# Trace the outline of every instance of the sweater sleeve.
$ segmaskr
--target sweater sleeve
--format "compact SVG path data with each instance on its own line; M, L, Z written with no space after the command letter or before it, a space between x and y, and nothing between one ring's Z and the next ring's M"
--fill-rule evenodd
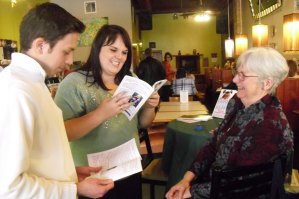
M52 179L52 177L40 175L36 169L31 167L32 163L32 148L36 146L32 143L37 141L35 135L37 120L42 120L42 118L36 118L35 112L37 111L35 106L36 106L27 94L21 90L10 90L5 97L0 100L0 108L1 112L0 119L0 171L0 198L76 198L76 194L77 190L75 182ZM47 151L40 151L40 159L37 161L42 161L48 158L46 155ZM46 141L40 141L38 142L41 144ZM53 169L55 169L55 165L53 165Z

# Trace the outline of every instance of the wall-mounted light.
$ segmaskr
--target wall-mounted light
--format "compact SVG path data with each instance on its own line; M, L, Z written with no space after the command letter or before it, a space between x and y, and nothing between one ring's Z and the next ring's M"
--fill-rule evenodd
M261 24L261 17L260 15L258 25L256 25L252 26L252 37L253 47L266 46L268 45L268 26L266 25ZM261 1L262 0L259 0L259 12L260 14Z
M232 58L234 55L234 40L230 38L230 19L229 15L230 17L229 12L229 0L227 0L228 8L228 39L225 40L225 54L226 58Z
M240 34L237 34L235 37L235 55L238 56L242 53L247 50L248 46L248 40L247 35L242 33L242 0L239 0L239 4L240 8L239 10L240 16L239 14L240 24Z
M283 46L284 51L299 51L299 13L293 13L291 14L290 14L283 16Z

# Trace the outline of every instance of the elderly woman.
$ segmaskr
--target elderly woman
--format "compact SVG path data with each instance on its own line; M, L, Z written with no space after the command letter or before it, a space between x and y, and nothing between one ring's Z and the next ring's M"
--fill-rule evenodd
M208 145L201 149L189 170L185 174L182 180L171 188L166 195L167 199L178 198L209 198L210 188L209 175L209 171L213 165L218 165L223 168L258 164L269 161L281 154L289 154L293 146L293 133L283 112L279 100L273 95L276 88L288 74L288 66L284 57L272 48L252 48L243 53L239 58L237 64L237 71L233 81L238 86L238 93L229 102L225 118L216 131L212 140ZM205 182L196 184L190 183L196 178Z

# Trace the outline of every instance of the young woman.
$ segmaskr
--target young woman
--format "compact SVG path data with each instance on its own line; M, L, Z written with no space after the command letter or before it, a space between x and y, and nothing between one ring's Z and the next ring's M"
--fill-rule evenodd
M133 138L139 146L138 127L145 127L152 123L155 115L155 108L158 104L159 100L159 96L156 91L151 96L137 115L132 120L128 120L126 116L121 113L131 105L129 101L130 97L123 93L113 96L114 92L125 75L132 75L130 69L132 57L131 44L129 36L125 29L116 25L104 25L99 31L94 39L89 57L85 65L77 71L69 74L61 83L58 89L55 100L58 106L62 109L66 128L74 159L76 165L87 165L87 154L104 151L120 145ZM141 190L140 173L115 182L115 188L106 194L104 198L114 198L137 199L141 198Z

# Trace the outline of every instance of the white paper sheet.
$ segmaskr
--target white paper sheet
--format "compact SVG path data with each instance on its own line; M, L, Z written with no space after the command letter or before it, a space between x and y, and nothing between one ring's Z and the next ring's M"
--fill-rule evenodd
M87 156L89 166L101 166L102 170L98 173L92 175L91 177L100 178L105 178L112 179L115 181L120 179L142 171L141 158L134 138L119 146L112 149L101 152L89 154Z

